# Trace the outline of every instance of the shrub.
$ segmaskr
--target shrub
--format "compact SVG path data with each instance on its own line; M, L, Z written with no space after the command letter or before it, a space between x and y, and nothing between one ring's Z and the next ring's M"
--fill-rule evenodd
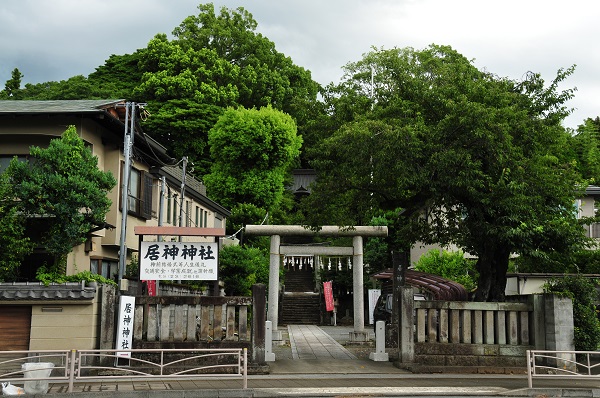
M224 283L225 293L230 296L251 296L252 285L256 283L268 283L269 273L269 258L262 250L250 247L234 246L224 246L219 253L219 277Z
M463 285L467 291L472 291L477 287L478 274L475 268L475 262L464 257L464 253L460 251L453 252L436 250L431 250L419 259L415 266L415 270L441 276L459 283Z

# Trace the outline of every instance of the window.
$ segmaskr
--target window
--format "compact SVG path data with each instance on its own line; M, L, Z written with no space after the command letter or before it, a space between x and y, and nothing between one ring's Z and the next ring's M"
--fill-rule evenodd
M115 280L118 273L118 261L105 260L91 259L90 262L90 272L93 274L97 274L102 276L106 278Z
M140 210L141 182L140 171L132 168L130 175L129 185L130 189L128 197L129 198L128 209L131 212L138 214Z
M150 173L133 168L131 168L129 180L128 205L128 213L135 216L146 219L151 219L153 211L153 194L152 196L154 182L154 178ZM123 178L124 161L121 165L121 178ZM122 209L122 205L119 201L121 209Z
M199 206L196 206L195 209L195 226L198 227L199 225L199 218L200 210Z

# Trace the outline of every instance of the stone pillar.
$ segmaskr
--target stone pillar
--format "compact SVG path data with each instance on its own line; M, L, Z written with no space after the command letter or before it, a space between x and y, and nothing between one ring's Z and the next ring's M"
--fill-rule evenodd
M545 294L545 326L546 350L555 351L574 351L574 333L573 310L572 299L551 294ZM573 354L561 353L556 353L557 358L555 366L574 371L575 367L575 358ZM550 361L551 366L555 364Z
M266 330L265 309L266 305L265 300L265 292L266 288L264 284L254 284L252 288L253 305L252 306L252 333L251 337L252 347L252 361L261 365L265 363L265 338Z
M280 255L280 235L272 235L270 239L270 259L269 280L268 303L268 309L267 318L272 324L273 332L277 332L278 328L278 310L279 288Z
M415 347L414 342L414 295L413 288L409 286L403 286L400 290L401 295L399 299L400 304L399 313L400 321L399 334L400 362L406 364L411 364L414 360L414 351Z
M368 341L368 332L364 332L364 298L363 275L363 240L362 236L354 236L353 239L353 295L354 317L354 331L351 337L350 341Z
M546 349L545 318L545 302L544 295L539 294L529 295L529 300L533 307L533 329L532 333L534 346L536 350L542 350Z

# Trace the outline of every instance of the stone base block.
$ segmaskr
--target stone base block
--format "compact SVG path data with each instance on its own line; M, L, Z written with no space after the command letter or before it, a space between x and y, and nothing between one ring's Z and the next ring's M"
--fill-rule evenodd
M373 360L374 361L389 361L389 356L387 353L383 352L384 353L378 352L371 352L369 355L369 359Z

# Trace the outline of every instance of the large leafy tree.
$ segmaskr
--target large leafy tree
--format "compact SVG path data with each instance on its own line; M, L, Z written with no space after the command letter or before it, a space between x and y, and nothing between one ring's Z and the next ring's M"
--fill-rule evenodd
M185 156L194 164L194 174L201 176L209 172L208 132L228 106L241 106L248 108L270 106L288 113L294 118L300 134L315 134L315 118L324 113L315 100L320 86L312 80L310 72L294 64L291 58L277 51L274 43L256 31L258 25L250 13L242 8L232 9L222 8L216 13L213 3L198 5L199 14L186 17L173 31L175 37L172 41L160 32L143 48L131 54L112 55L88 77L76 76L64 81L28 84L17 92L21 98L43 100L70 99L121 98L147 104L147 116L141 125L155 138L165 145L172 155L178 158ZM0 95L7 95L8 87Z
M311 78L310 72L294 64L290 58L277 51L274 43L256 31L258 24L253 18L251 13L241 7L234 10L223 7L216 14L213 3L198 5L199 14L187 17L173 32L182 47L196 50L209 49L215 52L220 58L237 67L240 72L227 81L236 86L239 96L237 103L247 108L270 105L293 115L297 105L307 98L314 99L317 93L318 86Z
M166 144L176 157L187 156L194 163L197 175L203 175L209 171L208 131L227 107L240 105L247 108L270 106L292 115L300 128L310 119L312 105L316 100L318 86L311 78L310 72L294 64L290 58L277 51L273 42L256 32L257 24L250 13L242 8L234 10L223 8L216 14L213 4L202 4L198 6L199 14L187 17L174 31L175 40L168 40L165 35L157 35L141 55L139 67L143 72L141 84L135 90L136 97L149 103L150 118L143 124Z
M24 162L14 159L10 164L6 171L14 197L19 200L20 210L29 217L43 217L47 228L47 233L43 235L41 243L50 254L54 255L55 261L53 266L55 271L64 271L67 255L76 246L84 242L92 228L103 224L111 203L106 194L116 185L116 181L110 172L105 172L98 169L98 160L85 145L74 126L69 126L59 139L53 139L47 149L31 146L29 162Z
M572 95L572 91L557 92L557 85L571 73L572 69L559 71L557 78L547 86L538 74L529 74L523 82L517 82L479 70L466 58L449 47L433 45L419 52L411 48L371 51L360 61L347 65L345 79L339 86L330 88L330 108L339 127L334 134L314 148L315 167L318 171L318 182L309 201L314 216L344 225L367 221L381 211L399 211L401 220L394 231L398 249L405 249L418 240L428 243L455 244L478 258L477 267L480 275L476 296L477 300L503 300L509 256L513 253L542 253L554 250L570 250L583 242L583 233L572 210L574 195L581 180L566 152L568 135L560 123L569 112L563 105ZM374 72L375 87L369 83Z
M286 178L289 168L299 155L302 139L297 133L295 123L289 115L269 107L258 109L228 109L220 118L209 134L209 143L212 157L214 161L209 174L204 177L207 188L218 202L227 207L234 209L238 207L245 208L249 206L267 211L276 210L283 202Z

